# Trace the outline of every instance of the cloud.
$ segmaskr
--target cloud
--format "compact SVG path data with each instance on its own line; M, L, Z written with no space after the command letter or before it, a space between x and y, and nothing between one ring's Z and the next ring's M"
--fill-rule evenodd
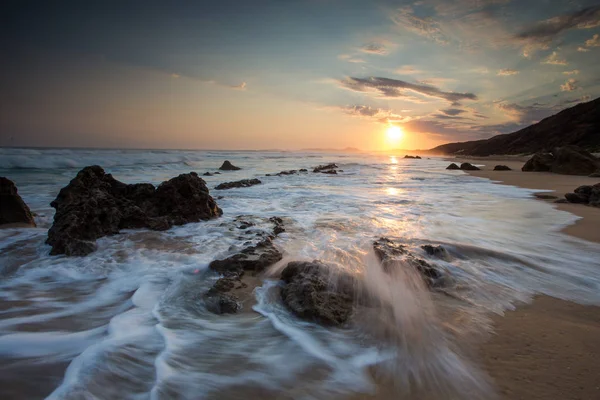
M182 76L176 73L172 73L171 76L172 78L176 79L181 77Z
M544 61L542 61L543 64L558 65L568 65L567 61L563 59L560 59L557 52L553 51Z
M403 28L408 31L427 38L440 44L448 44L449 42L442 30L438 22L434 21L431 17L422 18L415 15L412 7L408 6L401 8L391 16L392 21L398 26Z
M229 86L233 89L240 90L246 90L247 85L246 82L243 82L238 85Z
M404 116L394 113L392 109L379 108L363 105L348 105L350 106L336 107L325 107L328 109L332 109L337 111L341 111L353 117L368 118L380 123L388 123L392 122L403 123L412 120L412 116ZM411 110L402 110L402 112L408 112Z
M451 108L447 108L449 109L444 109L439 111L449 116L455 116L464 113L468 112L467 111L463 109Z
M363 59L347 54L342 54L338 56L338 59L352 63L365 63L367 62Z
M502 69L498 71L497 75L500 76L509 76L519 74L519 72L518 70L510 69Z
M577 49L578 52L589 52L590 50L584 47L579 46Z
M463 100L477 100L477 96L472 93L446 92L434 86L414 84L405 81L382 77L371 77L365 78L349 77L338 82L340 85L347 89L358 92L375 92L384 97L393 98L408 97L406 91L416 93L421 95L443 99L455 104Z
M522 125L523 124L527 125L535 123L544 118L550 115L555 111L555 107L549 107L545 105L537 103L527 106L523 106L513 103L499 102L501 103L495 103L495 107L503 111L505 115L515 122ZM512 126L514 129L516 126Z
M416 69L414 66L406 65L394 71L396 74L403 75L407 75L420 74L424 72L424 71Z
M578 83L578 81L574 79L569 79L564 84L560 86L561 91L566 91L568 92L573 91L579 88Z
M359 51L369 54L385 56L389 54L389 51L385 45L381 43L372 42L372 43L367 44L359 48Z
M548 45L559 35L564 32L571 29L589 29L595 27L600 26L600 6L592 6L570 13L557 16L538 23L524 30L515 36L515 39L535 43L542 45Z
M598 34L594 34L593 37L585 42L585 46L588 47L600 47L600 35Z
M574 70L570 71L564 71L563 74L566 75L575 75L579 74L580 71L578 70Z

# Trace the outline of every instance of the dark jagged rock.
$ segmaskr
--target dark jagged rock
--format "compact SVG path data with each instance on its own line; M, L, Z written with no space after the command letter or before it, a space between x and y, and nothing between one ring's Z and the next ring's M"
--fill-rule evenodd
M573 203L585 204L596 207L600 207L600 183L590 186L592 185L584 185L579 187L575 189L574 193L569 193L565 194L565 198L568 202Z
M427 245L422 245L421 247L428 255L444 259L448 257L448 253L446 249L440 245L436 246L431 245L429 244L425 244Z
M375 254L382 264L384 271L389 272L398 265L398 261L404 261L418 272L430 288L431 287L439 286L443 284L443 276L439 269L431 265L425 261L415 256L408 251L405 246L394 242L387 238L380 238L373 243L373 247Z
M417 155L418 156L405 155L404 158L407 159L421 159L421 157Z
M205 176L213 176L213 174L209 172L206 172L202 175Z
M537 153L523 166L522 170L528 172L551 172L560 174L575 175L589 175L600 169L600 160L588 152L576 146L565 146L556 148L550 153Z
M298 171L300 172L308 172L308 170L303 168Z
M497 165L494 167L494 171L510 171L513 170L509 167L505 165Z
M475 170L479 170L481 169L471 164L466 162L467 163L462 163L460 167L461 170L467 170L471 171Z
M457 164L453 163L452 163L447 167L445 168L448 170L460 170L460 168Z
M211 293L207 293L204 297L206 309L211 312L218 315L225 314L232 314L236 313L241 309L241 305L239 301L238 297L233 294L227 293L213 292Z
M273 233L276 236L280 234L281 233L285 232L284 222L282 218L278 217L271 217L269 220L274 224Z
M16 185L10 180L4 177L0 177L0 225L9 224L25 224L34 227L36 226L33 216L29 208L19 195Z
M235 188L239 188L248 187L260 184L262 183L260 180L256 179L245 179L238 181L221 183L214 188L217 190L223 190Z
M281 290L281 296L284 304L296 315L301 318L329 325L342 325L349 319L353 312L354 296L354 279L350 276L343 273L332 274L332 267L318 261L308 262L296 262L289 263L281 273L281 278L285 284Z
M240 252L224 259L212 261L209 265L210 269L219 273L227 277L242 277L247 270L255 274L262 272L268 267L282 259L282 254L272 242L271 238L267 238L256 245L245 248Z
M533 195L538 199L547 200L553 200L558 198L557 196L540 193L537 193Z
M230 161L226 160L227 161L224 161L222 165L219 169L219 170L230 171L238 170L242 169L238 167L233 165Z
M339 168L335 163L329 163L331 164L321 165L318 166L313 169L313 173L338 174L337 173L336 169Z
M51 255L62 254L82 256L96 250L95 240L101 237L118 233L122 229L133 229L146 228L154 230L166 230L173 226L215 218L222 215L222 211L210 195L204 181L194 172L183 174L162 183L156 188L150 184L126 184L116 180L99 166L92 166L83 168L70 183L60 191L57 197L50 205L56 209L53 226L49 229L47 243L52 246Z

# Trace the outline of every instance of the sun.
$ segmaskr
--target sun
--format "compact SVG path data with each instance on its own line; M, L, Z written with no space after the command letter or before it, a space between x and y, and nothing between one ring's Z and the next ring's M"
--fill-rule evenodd
M398 141L402 138L403 134L402 128L398 126L392 125L391 125L387 128L386 133L386 135L388 140L394 142Z

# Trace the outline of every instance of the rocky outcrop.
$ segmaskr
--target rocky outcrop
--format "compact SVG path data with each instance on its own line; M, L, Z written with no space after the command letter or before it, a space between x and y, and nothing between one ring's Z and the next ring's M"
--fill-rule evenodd
M441 259L445 259L449 258L449 255L446 249L442 246L441 245L435 246L428 244L420 246L425 252L427 254L431 256L436 257Z
M452 163L447 167L445 168L448 170L460 170L460 168L457 164L453 163Z
M194 172L180 175L160 184L157 188L148 183L126 184L114 179L112 175L107 173L98 165L83 168L70 183L62 189L51 205L56 211L53 224L49 231L46 243L52 246L51 255L64 254L76 256L83 256L96 250L95 240L101 237L118 233L122 229L134 229L145 228L155 230L166 230L173 226L215 218L222 215L222 211L210 195L204 181Z
M407 159L421 159L421 157L417 155L418 156L405 155L404 158Z
M215 187L215 190L225 190L235 188L239 188L248 187L260 184L262 183L260 180L256 179L245 179L238 181L221 183Z
M496 165L493 170L496 171L510 171L513 170L509 167L505 165Z
M319 261L307 262L289 262L280 275L284 285L281 290L281 296L284 304L297 316L304 319L328 325L343 325L352 316L354 300L354 279L349 275L336 271L335 267L327 265Z
M422 259L417 257L409 252L405 246L394 242L387 238L380 238L373 243L373 247L375 254L380 261L385 272L389 273L395 268L399 266L409 266L415 269L420 274L427 286L431 287L442 286L444 282L442 270L433 266ZM431 248L432 254L436 252L432 246ZM429 251L424 249L427 253Z
M307 169L302 169L298 170L290 170L282 171L278 173L274 174L266 174L266 176L280 176L295 175L302 172L307 172Z
M556 148L550 153L535 153L530 160L528 160L522 168L522 171L531 172L551 172L560 174L575 175L589 175L600 169L600 160L588 152L576 146L565 146Z
M230 171L240 170L242 169L238 167L233 165L230 161L226 160L226 162L225 160L219 169L219 170Z
M11 224L25 224L34 227L36 226L33 216L29 208L19 195L16 185L10 180L4 177L0 177L0 225Z
M223 259L212 261L209 265L210 269L226 277L242 277L246 271L256 274L261 272L271 265L274 264L282 259L282 254L272 242L272 238L266 238L257 244L246 248L238 253Z
M470 171L479 170L481 169L467 162L463 163L462 163L460 167L461 170L468 170Z
M320 165L318 166L313 169L313 173L336 174L339 171L335 170L339 168L335 163L330 163L332 164Z
M581 186L575 189L574 193L569 193L565 194L566 200L571 203L576 203L583 204L596 207L600 207L600 183L599 183L592 186L588 185Z

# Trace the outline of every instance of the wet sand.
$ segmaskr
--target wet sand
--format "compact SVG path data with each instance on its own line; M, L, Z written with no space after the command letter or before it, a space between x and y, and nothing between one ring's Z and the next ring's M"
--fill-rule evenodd
M494 332L492 338L481 346L479 351L480 361L494 381L501 399L538 399L575 400L600 399L600 368L597 363L600 358L600 307L582 305L546 296L537 296L531 304L519 305L515 311L506 312L504 316L493 316ZM509 157L457 159L481 166L481 171L468 171L471 175L491 179L503 184L548 191L543 194L564 198L565 193L570 192L580 185L599 183L600 179L538 172L522 172L521 168L527 158ZM583 217L574 224L563 229L565 233L586 240L600 243L600 209L577 204L554 204L557 208ZM513 171L493 171L494 166L500 164L508 165ZM556 199L539 199L552 202Z

